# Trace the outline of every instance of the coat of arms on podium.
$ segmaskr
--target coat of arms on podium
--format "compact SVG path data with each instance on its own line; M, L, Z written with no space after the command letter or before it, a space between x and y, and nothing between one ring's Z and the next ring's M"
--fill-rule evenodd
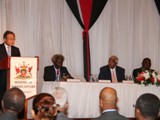
M19 67L15 66L16 75L14 76L16 76L15 79L28 79L32 78L32 72L31 74L32 68L34 66L30 66L30 64L25 64L25 62L22 63L24 64L17 66Z

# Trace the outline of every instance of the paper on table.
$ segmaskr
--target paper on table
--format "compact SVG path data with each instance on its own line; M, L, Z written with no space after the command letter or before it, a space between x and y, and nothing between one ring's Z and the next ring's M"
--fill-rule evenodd
M132 84L135 82L131 81L123 80L123 83Z
M100 82L111 83L111 81L109 80L98 80L98 82Z
M80 82L80 79L67 79L67 82Z

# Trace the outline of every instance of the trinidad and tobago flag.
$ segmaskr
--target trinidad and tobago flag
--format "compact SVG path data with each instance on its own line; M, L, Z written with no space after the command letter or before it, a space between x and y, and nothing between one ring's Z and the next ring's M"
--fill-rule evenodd
M70 8L80 25L83 29L84 30L82 34L83 38L83 52L84 68L84 76L87 81L89 81L91 69L90 62L90 52L89 35L89 30L98 18L102 11L104 7L108 0L66 0L66 1ZM80 15L81 12L81 17ZM83 18L83 23L82 21Z

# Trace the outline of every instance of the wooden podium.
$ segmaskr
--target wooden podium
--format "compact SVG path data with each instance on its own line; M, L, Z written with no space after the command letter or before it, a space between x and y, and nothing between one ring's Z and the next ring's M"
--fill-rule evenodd
M26 101L25 106L28 104L28 100L37 94L38 72L39 67L39 58L37 57L13 57L5 56L0 62L0 69L8 72L7 73L6 75L7 77L7 89L9 89L13 87L16 87L22 90L24 93L26 97ZM24 118L27 118L27 114L26 113ZM26 106L25 108L26 109L27 107ZM27 110L24 111L27 112Z

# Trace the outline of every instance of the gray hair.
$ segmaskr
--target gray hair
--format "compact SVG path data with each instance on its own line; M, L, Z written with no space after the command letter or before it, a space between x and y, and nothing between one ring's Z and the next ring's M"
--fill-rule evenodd
M110 57L109 60L111 59L115 60L116 63L118 63L118 57L114 55Z
M53 90L53 94L52 94L54 97L57 105L58 104L61 106L59 107L64 107L68 100L67 92L64 88L60 87L55 87Z
M63 55L59 54L55 54L51 59L52 63L54 63L59 59L63 60L61 61L63 62L65 58L64 57Z

